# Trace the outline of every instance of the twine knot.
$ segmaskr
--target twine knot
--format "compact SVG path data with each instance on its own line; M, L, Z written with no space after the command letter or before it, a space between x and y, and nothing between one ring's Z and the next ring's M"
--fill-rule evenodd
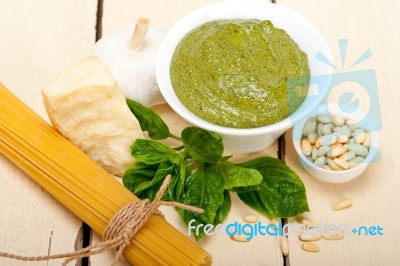
M151 202L147 199L145 200L132 202L119 210L109 222L104 231L103 236L103 241L99 243L72 252L60 254L44 256L38 256L32 257L15 255L13 254L0 252L0 256L3 257L26 261L40 261L63 258L65 259L62 265L65 266L71 261L98 254L110 250L114 250L116 253L112 265L114 266L123 256L124 249L131 244L131 240L137 233L147 222L153 214L164 216L161 212L158 211L158 207L162 205L172 206L201 214L205 212L203 209L175 202L160 201L161 199L167 189L171 179L171 175L167 175L163 183L153 201Z

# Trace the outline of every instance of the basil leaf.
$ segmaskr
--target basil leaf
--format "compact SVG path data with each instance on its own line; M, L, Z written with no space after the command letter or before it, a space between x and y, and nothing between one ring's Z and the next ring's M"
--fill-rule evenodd
M235 187L229 190L232 192L241 193L242 193L254 191L260 190L260 186L258 185L253 185L255 186L239 187Z
M171 173L173 169L173 165L168 161L167 161L160 163L158 168L152 180L144 182L136 186L136 188L134 190L134 194L138 194L140 192L149 188L153 186L159 182L164 180L167 175Z
M230 156L223 156L220 160L220 162L224 162L229 160L229 159L233 157L233 155L228 155Z
M238 164L241 167L250 168L258 170L264 178L259 185L259 190L242 193L238 193L239 198L248 205L258 211L270 217L289 217L296 216L304 212L309 211L304 184L302 182L295 172L289 168L286 164L275 158L269 157L262 157Z
M224 220L227 216L230 210L231 206L231 201L230 194L228 190L225 190L224 193L224 198L223 203L219 209L217 211L216 216L214 222L215 225L219 224L224 221Z
M222 158L223 150L223 145L222 138L219 134L207 131L197 127L187 127L182 132L182 139L185 146L185 150L195 159L200 162L216 163Z
M161 140L170 137L177 138L171 134L168 127L158 114L156 114L152 109L148 108L137 102L130 99L126 99L129 108L138 120L142 131L147 131L150 138L157 140Z
M257 170L253 169L236 166L231 163L227 162L219 163L212 166L211 169L219 173L224 179L224 189L231 189L237 187L245 187L257 185L261 182L263 178L261 174Z
M178 209L179 213L187 225L192 219L196 220L191 224L194 226L201 224L211 224L216 225L217 211L220 209L224 202L223 178L217 173L202 166L199 169L187 177L186 186L186 192L183 197L183 203L185 204L199 207L205 210L205 214L200 214ZM196 229L192 231L197 240L204 236L204 232L200 231L200 235L196 235ZM226 207L221 210L219 218L226 212Z
M159 165L158 164L150 165L146 164L142 162L138 162L135 164L125 172L122 178L124 186L128 188L129 190L133 192L138 185L148 180L151 180L154 176L157 170Z
M139 162L125 172L123 176L123 185L134 194L141 199L148 199L151 201L153 201L161 186L163 182L166 175L172 171L172 165L170 162L166 162L159 164L146 164L142 162ZM169 192L168 191L163 195L162 200L170 200Z
M170 201L175 201L179 202L182 195L182 193L183 187L181 182L180 181L180 177L179 172L177 175L175 172L168 187L168 192L170 199ZM174 167L176 168L176 164Z
M153 164L160 163L165 161L169 161L173 157L177 156L177 152L173 149L157 141L141 139L137 139L131 147L131 152L132 156L138 160L147 164Z

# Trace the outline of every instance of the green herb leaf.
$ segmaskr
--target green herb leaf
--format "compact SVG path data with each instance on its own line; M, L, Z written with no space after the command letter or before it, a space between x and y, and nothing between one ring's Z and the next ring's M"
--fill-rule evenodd
M219 224L224 221L228 214L230 210L231 206L231 201L230 194L228 190L225 190L224 193L224 199L223 203L219 209L217 211L216 216L214 222L215 225Z
M224 203L224 199L223 178L217 173L203 166L186 178L186 192L183 198L183 203L185 204L199 207L205 210L205 214L199 214L183 210L177 210L187 225L192 219L196 220L191 224L195 226L201 224L212 224L216 225L215 222L221 218L225 214L227 206L220 210L220 214L216 220L218 211ZM203 232L198 235L197 236L193 230L194 237L198 240L205 235Z
M137 102L130 99L126 99L129 108L138 120L140 125L141 129L148 132L149 137L155 140L161 140L170 137L177 139L179 138L171 134L168 127L158 114L156 114L152 109L148 108Z
M302 182L295 172L289 168L286 164L275 158L269 157L261 157L237 165L241 167L255 169L260 172L263 177L258 190L250 192L238 193L239 198L252 208L270 217L289 217L296 216L304 212L309 211L304 184Z
M163 179L156 183L146 189L139 191L141 192L134 193L135 189L144 183L151 182L154 178L160 166L159 164L153 164L151 165L139 162L132 167L126 171L123 177L123 183L125 187L141 199L148 199L152 201L160 188L162 184ZM164 200L169 200L169 196L168 193L165 193L162 198Z
M223 145L222 138L219 134L215 133L196 127L187 127L182 132L182 139L184 143L187 152L195 159L200 162L216 163L222 158L223 150Z
M211 169L219 173L224 179L224 189L231 189L237 187L247 187L257 185L261 182L263 178L261 174L257 170L248 168L240 167L228 162L221 162L223 163L218 163L212 166Z
M175 158L178 154L174 149L159 142L153 140L137 139L131 147L131 152L132 156L138 160L147 164L154 164L163 162L171 160L171 158Z
M144 182L138 185L134 190L134 194L138 194L138 193L151 187L164 180L166 176L172 172L173 168L173 164L168 161L167 161L160 163L158 168L152 180Z

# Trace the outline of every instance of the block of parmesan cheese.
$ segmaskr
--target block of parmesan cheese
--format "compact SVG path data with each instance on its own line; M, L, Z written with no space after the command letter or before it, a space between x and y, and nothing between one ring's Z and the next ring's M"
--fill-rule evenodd
M44 86L42 93L47 113L54 127L79 148L111 174L121 176L135 162L130 153L130 147L136 139L144 137L137 119L130 111L114 77L104 64L96 57L88 57L77 62L65 70Z

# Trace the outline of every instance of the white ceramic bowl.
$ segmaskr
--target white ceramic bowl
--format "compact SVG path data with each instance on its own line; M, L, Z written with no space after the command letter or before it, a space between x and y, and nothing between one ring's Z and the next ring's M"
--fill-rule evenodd
M375 126L374 122L372 121L362 113L359 110L352 113L344 113L337 104L330 104L328 105L322 105L317 108L308 116L304 118L295 125L293 129L293 136L292 136L295 149L298 155L301 164L309 174L320 180L331 183L343 183L354 179L363 173L368 165L373 162L377 155L379 146L379 133L374 130ZM353 168L347 170L337 171L326 170L315 165L303 154L300 144L302 136L302 134L305 124L310 117L314 117L324 114L328 114L332 116L339 116L345 119L350 119L356 121L360 121L359 123L365 130L369 131L371 143L368 154L364 161Z
M192 124L211 131L217 132L223 136L225 147L235 152L251 152L260 150L272 144L278 137L313 110L322 100L326 94L329 87L329 78L317 79L318 86L317 91L310 88L309 93L313 97L307 97L301 106L289 117L272 125L256 128L246 129L228 128L213 124L202 119L191 112L180 102L173 89L170 78L170 64L177 45L186 34L198 26L209 21L221 19L235 18L269 20L278 28L284 29L308 56L310 71L312 78L322 75L330 76L332 68L316 59L317 52L322 54L331 61L330 51L324 39L315 27L301 16L281 6L258 0L246 1L241 0L237 1L233 0L212 4L199 9L189 14L176 23L163 40L158 53L156 69L157 82L165 99L175 112Z

